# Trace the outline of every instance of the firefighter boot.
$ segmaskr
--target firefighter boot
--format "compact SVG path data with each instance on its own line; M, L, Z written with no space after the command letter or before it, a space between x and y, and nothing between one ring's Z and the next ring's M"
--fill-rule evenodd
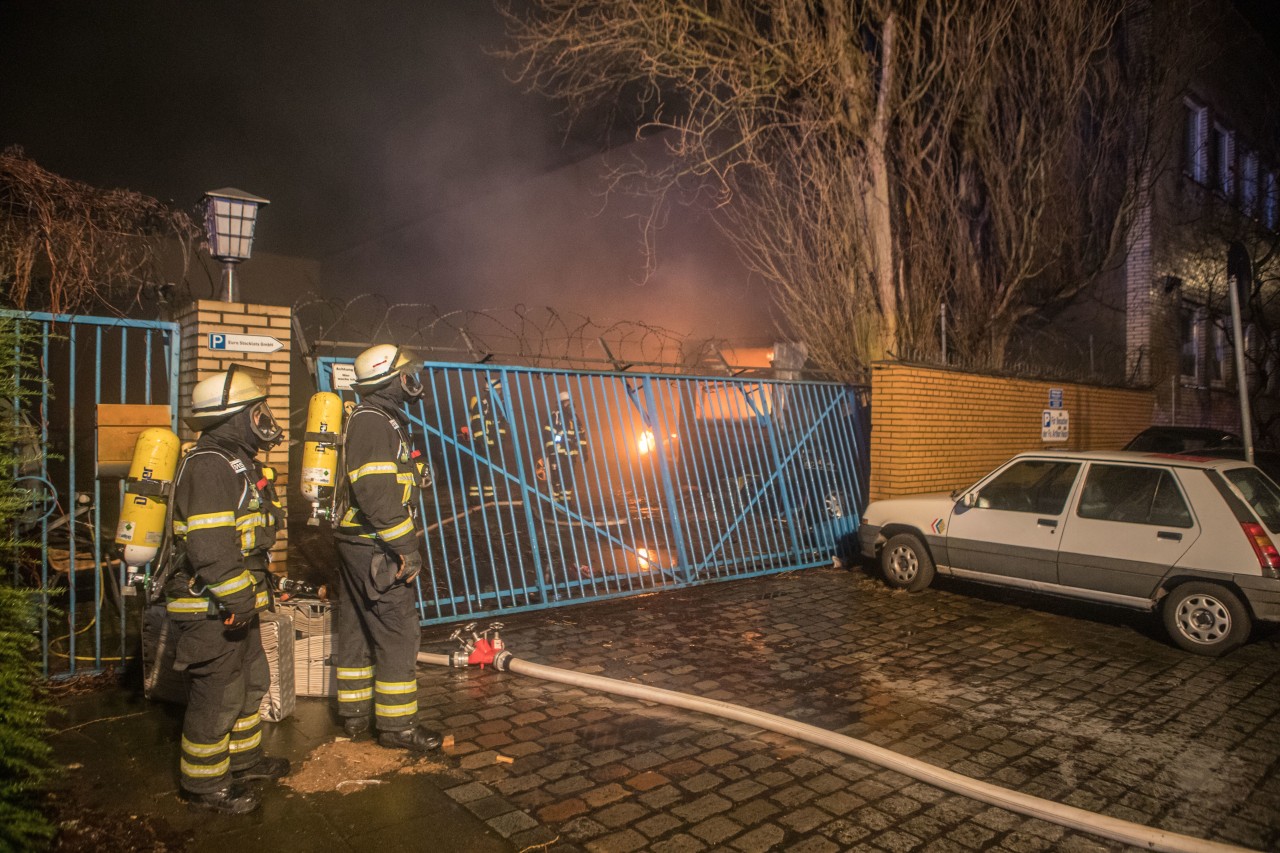
M402 731L380 733L378 739L380 745L387 748L411 750L417 752L428 752L439 748L442 742L441 736L437 733L419 726L414 728Z
M231 775L234 780L242 782L261 780L277 780L288 774L290 770L290 763L288 759L281 757L275 757L263 756L258 762L247 768L232 771Z
M253 811L259 807L259 798L255 793L239 783L234 783L218 791L202 794L184 793L183 797L191 807L229 814L245 814Z
M370 717L365 716L361 717L346 717L343 721L343 729L345 734L349 737L353 739L369 731L371 724Z

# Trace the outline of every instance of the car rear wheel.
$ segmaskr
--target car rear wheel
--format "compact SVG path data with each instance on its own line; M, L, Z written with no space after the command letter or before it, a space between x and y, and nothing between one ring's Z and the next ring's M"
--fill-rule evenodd
M1245 642L1251 630L1251 621L1247 610L1235 594L1217 584L1194 582L1180 585L1166 596L1163 606L1163 619L1165 627L1175 644L1184 650L1197 654L1209 656L1223 655Z
M887 584L891 587L916 592L926 589L932 581L935 573L934 564L926 548L919 538L913 534L903 533L891 537L882 549L880 557L882 570Z

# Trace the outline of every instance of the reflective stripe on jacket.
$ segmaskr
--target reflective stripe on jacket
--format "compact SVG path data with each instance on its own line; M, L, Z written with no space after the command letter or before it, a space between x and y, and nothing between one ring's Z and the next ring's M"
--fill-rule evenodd
M418 531L415 521L420 481L406 422L400 412L390 412L378 405L362 403L352 413L347 422L344 441L342 489L346 508L339 520L336 534L342 538L380 540L397 553L410 553L418 549Z
M166 586L167 612L174 619L196 619L220 616L224 613L266 609L270 600L265 569L267 552L274 543L283 516L272 485L258 486L265 481L258 463L202 439L183 460L175 479L172 514L172 530L178 567Z

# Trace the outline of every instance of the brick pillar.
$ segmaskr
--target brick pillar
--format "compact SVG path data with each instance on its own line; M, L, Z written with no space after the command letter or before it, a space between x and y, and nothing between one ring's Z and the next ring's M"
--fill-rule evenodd
M197 434L185 425L185 417L190 414L190 399L193 388L200 381L235 364L269 371L271 379L268 391L268 402L277 420L285 430L285 442L269 453L258 456L276 471L277 491L288 512L288 440L290 405L291 307L199 300L182 310L176 318L181 327L182 341L179 388L180 436L184 442L194 440ZM275 338L283 345L275 352L214 349L210 337L218 334ZM284 574L287 568L287 528L281 530L272 554L274 573ZM236 341L232 338L229 345L244 348L259 341Z

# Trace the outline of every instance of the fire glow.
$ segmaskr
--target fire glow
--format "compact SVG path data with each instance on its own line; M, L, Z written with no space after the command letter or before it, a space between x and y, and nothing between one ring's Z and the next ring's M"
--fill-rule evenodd
M646 430L638 436L637 448L640 455L645 455L653 451L656 447L656 440L652 430Z

